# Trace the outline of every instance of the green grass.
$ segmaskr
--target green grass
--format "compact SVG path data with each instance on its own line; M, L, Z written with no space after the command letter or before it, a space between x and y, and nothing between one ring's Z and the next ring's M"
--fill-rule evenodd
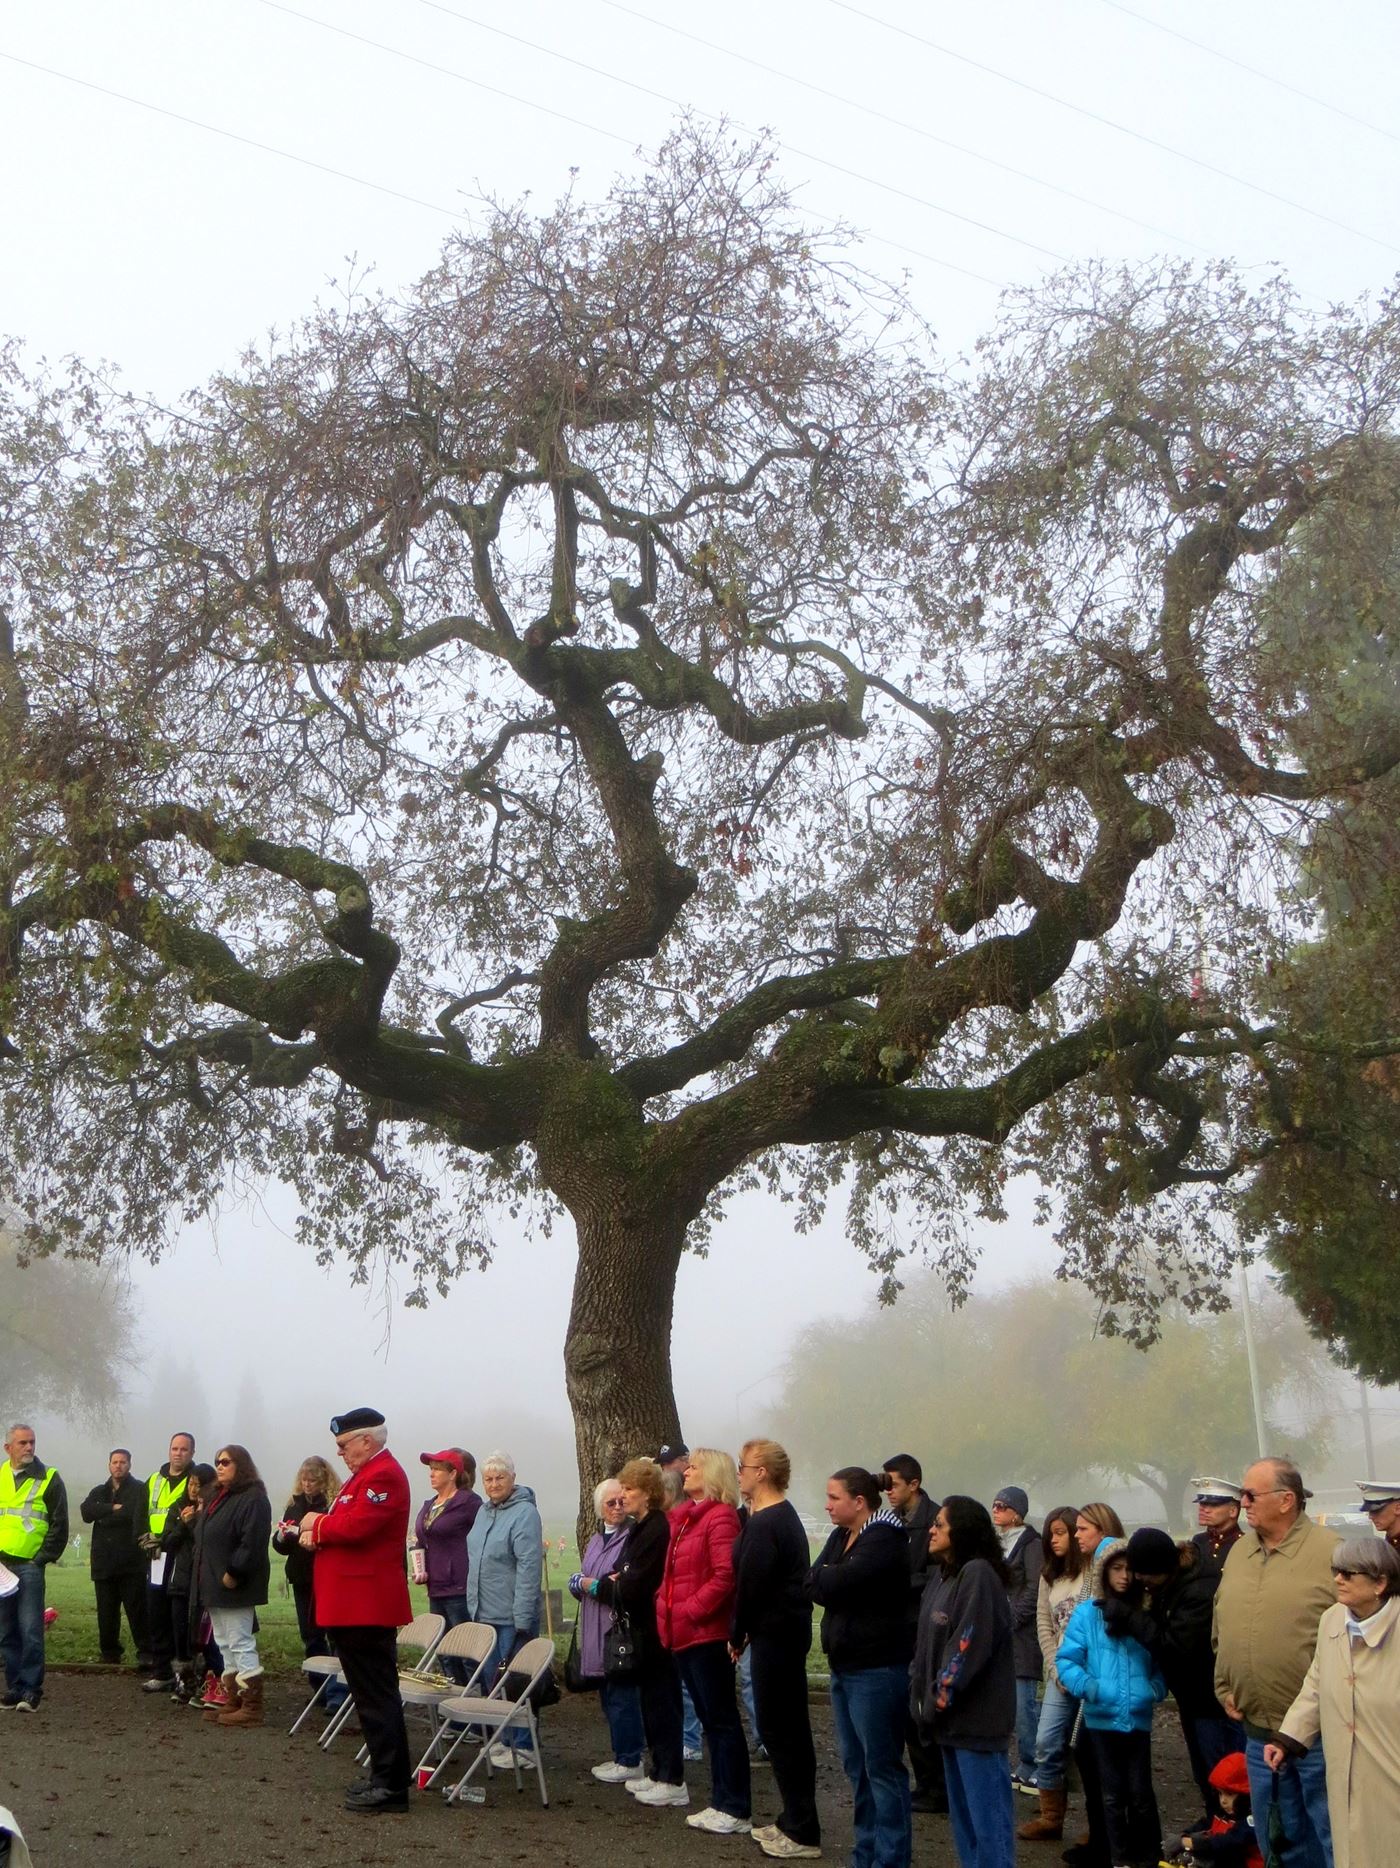
M57 1666L99 1665L95 1606L85 1536L81 1555L70 1547L61 1564L48 1567L46 1578L46 1604L60 1611L46 1638L47 1663ZM296 1670L303 1657L293 1598L286 1584L283 1558L273 1555L270 1602L259 1610L259 1652L265 1666L272 1672ZM566 1589L567 1577L579 1567L574 1537L558 1529L552 1536L548 1573L550 1589L563 1591L562 1616L556 1611L556 1638L562 1654L568 1628L560 1623L572 1622L575 1606ZM410 1594L415 1613L428 1611L426 1588L411 1585ZM134 1659L123 1617L123 1645L128 1663ZM559 1536L565 1536L565 1550L560 1555Z

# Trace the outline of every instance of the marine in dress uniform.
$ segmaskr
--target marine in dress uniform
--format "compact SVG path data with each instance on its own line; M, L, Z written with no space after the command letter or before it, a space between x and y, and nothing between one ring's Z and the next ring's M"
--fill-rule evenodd
M1239 1515L1242 1506L1241 1487L1236 1483L1212 1476L1194 1479L1194 1501L1198 1509L1198 1522L1202 1528L1191 1540L1198 1550L1202 1566L1219 1574L1231 1549L1240 1536Z
M1361 1495L1359 1509L1370 1517L1372 1523L1394 1549L1400 1550L1400 1482L1369 1481L1357 1482Z
M353 1813L370 1814L407 1811L410 1757L398 1679L397 1630L412 1618L404 1561L411 1502L405 1471L382 1444L383 1415L371 1408L358 1408L332 1418L329 1427L350 1473L327 1512L305 1514L300 1542L316 1552L316 1610L318 1623L331 1637L356 1708L370 1760L369 1781L350 1787L344 1806Z

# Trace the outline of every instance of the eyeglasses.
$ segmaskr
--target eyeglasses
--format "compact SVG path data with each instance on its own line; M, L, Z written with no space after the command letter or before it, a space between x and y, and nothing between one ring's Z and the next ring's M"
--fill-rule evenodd
M740 1462L736 1468L738 1471L755 1470L760 1470L764 1469L761 1463L747 1462Z
M621 1509L625 1508L625 1499L619 1495L618 1497L603 1500L603 1509Z

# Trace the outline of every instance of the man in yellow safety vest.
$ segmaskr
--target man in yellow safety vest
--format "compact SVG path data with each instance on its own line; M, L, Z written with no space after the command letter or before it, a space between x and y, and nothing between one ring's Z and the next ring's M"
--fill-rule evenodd
M138 1528L138 1542L148 1560L147 1617L152 1676L142 1684L144 1693L169 1692L175 1689L174 1660L188 1658L187 1630L175 1628L167 1586L171 1561L170 1554L159 1549L159 1539L170 1513L184 1504L188 1477L196 1449L193 1434L178 1431L170 1441L168 1462L147 1480L145 1506Z
M45 1566L61 1558L68 1539L68 1512L65 1488L59 1474L35 1457L36 1437L32 1425L14 1423L3 1446L7 1458L0 1466L0 1654L6 1674L6 1691L0 1698L0 1708L36 1712L42 1697L44 1681Z

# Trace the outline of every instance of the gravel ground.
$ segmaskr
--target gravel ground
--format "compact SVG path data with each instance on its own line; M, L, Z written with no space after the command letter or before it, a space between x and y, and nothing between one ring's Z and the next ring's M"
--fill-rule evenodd
M250 1732L206 1726L198 1714L141 1693L134 1676L93 1670L51 1671L39 1714L0 1713L0 1800L14 1807L39 1868L64 1863L110 1868L256 1868L285 1863L311 1868L376 1868L382 1864L461 1864L466 1850L478 1861L586 1868L606 1860L626 1860L631 1868L690 1868L710 1855L756 1868L762 1854L749 1840L707 1837L688 1830L679 1811L643 1811L622 1789L599 1786L587 1768L606 1755L601 1716L592 1697L570 1698L546 1714L545 1763L551 1802L542 1810L531 1778L520 1795L509 1778L494 1777L484 1805L447 1808L436 1793L422 1795L407 1817L355 1818L339 1808L344 1787L354 1773L349 1735L326 1754L315 1743L311 1721L292 1739L286 1731L304 1698L298 1680L269 1679L267 1726ZM813 1702L826 1858L840 1864L850 1850L849 1793L835 1753L828 1705ZM1193 1795L1174 1712L1163 1708L1156 1747L1159 1793L1168 1822L1190 1816ZM914 1868L957 1868L945 1818L915 1817ZM770 1771L754 1769L754 1821L770 1820L776 1809ZM1035 1868L1058 1868L1058 1847L1020 1843L1018 1860ZM707 1802L704 1766L688 1766L693 1811ZM1018 1822L1036 1806L1018 1795Z

